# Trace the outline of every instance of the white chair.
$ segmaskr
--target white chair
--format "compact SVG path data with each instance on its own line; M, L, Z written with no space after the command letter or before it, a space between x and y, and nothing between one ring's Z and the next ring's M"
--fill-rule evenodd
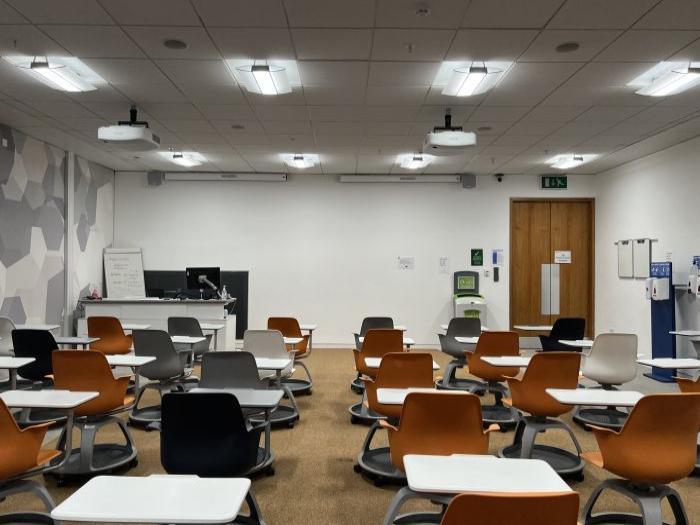
M635 379L637 374L637 336L633 334L605 333L597 336L589 353L583 361L582 373L585 377L598 383L600 388L607 390L616 390L616 387ZM591 425L614 429L621 429L629 413L613 406L602 408L586 408L578 407L573 415L573 420L584 426Z
M290 377L294 371L294 363L293 354L287 351L282 334L276 330L246 330L244 334L243 350L251 353L256 358L283 359L289 360L289 364L280 372L281 379ZM282 382L277 380L277 371L271 370L259 369L260 378L267 381L270 388L283 390L286 398L290 400L291 406L280 404L271 414L271 421L273 426L287 425L291 429L299 418L299 410L295 399L289 387ZM251 419L255 423L263 420Z
M0 316L0 356L10 356L14 355L12 341L12 332L15 328L14 322L8 317Z

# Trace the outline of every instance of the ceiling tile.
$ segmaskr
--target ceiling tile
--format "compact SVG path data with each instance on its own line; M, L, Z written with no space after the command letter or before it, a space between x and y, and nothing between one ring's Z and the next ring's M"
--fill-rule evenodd
M185 97L178 89L169 82L163 83L141 84L132 84L116 85L121 92L132 101L136 103L159 103L184 101Z
M265 132L269 134L300 134L311 133L311 123L307 120L283 120L281 121L264 121L262 124Z
M192 0L195 8L206 26L211 27L286 27L287 23L281 0L256 0L252 2L232 2L228 0Z
M464 130L476 132L478 137L485 135L500 135L507 131L512 126L513 122L502 122L478 120L469 119L463 124Z
M495 61L499 60L514 61L526 50L529 44L537 35L537 31L531 30L513 30L509 29L499 30L471 29L460 29L457 33L446 56L446 60L486 60Z
M3 2L0 2L0 24L21 24L28 23L28 19L23 16L16 10L14 8Z
M366 125L361 122L312 122L313 130L317 137L329 134L329 135L350 136L365 135Z
M368 72L368 67L367 62L353 61L348 62L304 61L300 61L298 64L302 85L307 86L335 86L339 87L352 86L364 86L367 84Z
M305 106L258 106L254 105L253 108L258 118L262 121L286 121L309 120L308 111Z
M36 101L31 104L35 110L52 117L69 117L94 118L95 116L90 110L75 102L68 100L62 101Z
M635 28L650 29L700 30L700 3L695 0L663 0L650 11L635 24Z
M196 105L204 115L204 116L210 120L222 120L245 121L254 121L258 119L252 109L247 105L213 104L202 103Z
M45 25L40 28L75 56L83 58L144 58L144 55L128 36L119 28L115 26L103 26Z
M527 136L538 136L542 137L551 133L561 127L565 123L559 122L552 122L532 121L526 116L515 124L507 131L506 135Z
M415 120L434 123L437 125L441 124L444 120L444 116L446 112L446 108L443 106L435 106L423 105L420 109ZM460 123L466 120L476 107L471 106L457 106L450 109L450 113L452 116L452 123Z
M495 146L515 146L519 147L524 146L531 146L538 142L543 137L540 135L526 135L512 134L508 133L498 138L491 144Z
M395 60L418 61L439 61L443 60L455 34L453 30L429 29L375 29L372 50L372 60Z
M315 149L315 140L313 134L268 134L269 139L275 153L279 152L281 148L283 153L293 151L306 150L306 151Z
M297 57L301 60L365 60L369 59L372 42L372 31L368 29L320 29L293 29L291 32Z
M216 133L216 130L212 127L210 123L204 120L174 119L160 119L160 122L169 130L179 135L182 133L196 133L201 134L212 133Z
M31 82L13 83L4 84L0 87L0 91L5 95L5 98L13 98L21 101L30 104L36 101L44 101L65 100L68 98L64 92L52 89L36 80Z
M167 103L163 104L153 103L147 104L143 106L144 110L155 118L160 120L167 119L196 119L200 120L204 118L201 112L193 105L184 101L183 103Z
M363 106L345 105L330 105L326 106L308 106L310 120L320 122L327 121L360 121L364 120L364 113L365 109Z
M285 0L285 5L290 27L351 27L358 28L374 26L375 0L355 0L351 2L344 0Z
M541 105L534 108L528 113L526 118L532 122L566 122L575 118L586 110L589 106L547 106Z
M655 4L659 0L616 0L612 2L608 0L568 0L554 16L547 27L554 29L626 29Z
M480 28L542 28L554 14L564 0L472 0L468 8L461 27Z
M111 121L122 120L128 120L130 106L128 103L108 102L83 102L82 105L88 108L94 114ZM151 120L151 116L139 107L138 116L139 120Z
M181 27L127 26L123 28L144 51L149 57L157 59L220 59L220 55L205 30L200 27ZM187 49L170 49L164 46L164 42L170 39L179 40L187 44Z
M292 106L290 105L303 106L306 104L303 89L299 86L294 86L292 92L283 95L271 96L250 93L246 91L243 91L250 105L271 106Z
M366 95L366 89L364 85L355 85L353 86L304 86L304 96L307 103L311 105L316 105L320 106L325 105L333 106L346 104L359 105L364 104Z
M366 97L366 101L368 105L399 105L403 106L410 105L421 105L425 99L429 88L426 86L368 86Z
M209 85L195 82L193 83L178 83L177 86L186 96L190 100L197 103L222 104L246 104L246 99L238 86L231 84L213 84Z
M366 133L370 136L386 135L401 136L407 136L409 129L405 122L371 122L366 124Z
M431 86L434 79L440 66L439 62L432 63L414 62L371 62L368 83L374 86Z
M238 134L264 133L265 131L262 126L258 121L234 120L210 120L210 122L217 131L223 135L230 136L234 136ZM239 129L240 125L243 128Z
M442 94L443 86L431 86L426 99L426 104L433 105L440 105L444 107L467 106L476 106L484 101L488 93L467 97L459 97L447 96Z
M240 146L252 146L269 145L270 141L267 134L261 133L245 133L243 134L228 135L225 137L229 144L237 148Z
M543 62L547 61L564 62L584 62L590 60L619 36L621 32L616 30L553 30L542 31L519 60L527 62ZM564 53L557 52L555 48L564 42L577 42L580 47L575 51Z
M696 109L692 107L674 106L654 106L643 110L628 119L626 122L631 124L654 123L663 124L665 125L669 123L683 118L695 113Z
M107 81L116 85L131 84L136 85L160 83L167 83L168 79L161 72L152 62L148 60L109 58L103 59L88 59L84 60L85 63Z
M476 108L469 118L470 121L514 122L518 120L527 113L530 108L527 106L481 106Z
M7 55L65 55L66 51L57 43L34 26L28 25L0 25L0 54Z
M243 58L260 60L267 59L296 59L289 30L285 29L271 29L265 28L261 29L241 28L209 28L209 33L225 59L238 58Z
M604 122L615 123L626 119L643 110L645 106L624 106L620 107L608 106L597 106L591 108L577 117L576 122Z
M34 23L39 24L43 23L62 24L112 24L113 22L106 12L101 8L97 1L93 0L6 0L11 5Z
M632 30L624 34L594 59L598 61L613 62L653 62L665 60L685 47L690 43L700 37L700 32L692 31L648 31Z
M430 12L426 15L417 15L417 4L403 0L378 0L376 15L376 27L427 28L454 28L458 27L466 10L467 4L464 0L433 0L421 3L422 6L427 6Z
M357 160L356 156L351 154L324 154L320 155L320 160L322 167L324 173L330 174L351 173L355 173L356 170Z
M113 86L107 83L98 85L98 89L92 91L79 93L68 93L67 96L77 102L83 103L88 101L93 102L118 102L128 105L128 99Z
M237 86L236 82L225 63L221 60L157 60L156 64L163 72L167 77L177 84L184 83L191 83L196 82L203 85L214 85Z
M164 25L181 26L201 26L199 18L188 0L100 0L102 5L117 22L122 25L147 25L160 26Z
M582 66L577 63L519 63L515 64L492 91L488 93L484 105L534 105L544 98L558 86L563 83Z

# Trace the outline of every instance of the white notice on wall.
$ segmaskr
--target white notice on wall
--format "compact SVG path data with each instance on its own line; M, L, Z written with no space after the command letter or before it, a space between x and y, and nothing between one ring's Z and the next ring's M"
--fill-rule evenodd
M135 248L128 249L109 248L104 250L104 264L106 288L106 297L115 299L134 298L141 298L145 297L145 285L143 269L141 249Z
M412 256L398 256L398 269L403 270L413 270L415 267L415 258Z
M557 250L554 254L554 264L569 264L572 262L571 255L571 251L565 250Z
M447 257L440 257L439 260L439 270L441 274L445 274L449 273L449 258Z

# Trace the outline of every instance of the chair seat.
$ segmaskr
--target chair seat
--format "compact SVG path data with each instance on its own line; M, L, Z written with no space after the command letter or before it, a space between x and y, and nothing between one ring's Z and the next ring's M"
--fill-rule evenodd
M53 459L61 455L62 452L54 449L40 449L37 455L37 466L41 466L49 462Z
M604 468L604 462L602 454L600 451L593 451L591 452L586 452L581 455L586 461L601 468Z

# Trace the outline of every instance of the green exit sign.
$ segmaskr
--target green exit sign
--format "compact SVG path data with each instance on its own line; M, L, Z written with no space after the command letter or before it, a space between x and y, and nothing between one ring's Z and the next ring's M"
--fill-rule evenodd
M567 189L568 186L567 177L566 175L542 175L541 178L541 189Z

